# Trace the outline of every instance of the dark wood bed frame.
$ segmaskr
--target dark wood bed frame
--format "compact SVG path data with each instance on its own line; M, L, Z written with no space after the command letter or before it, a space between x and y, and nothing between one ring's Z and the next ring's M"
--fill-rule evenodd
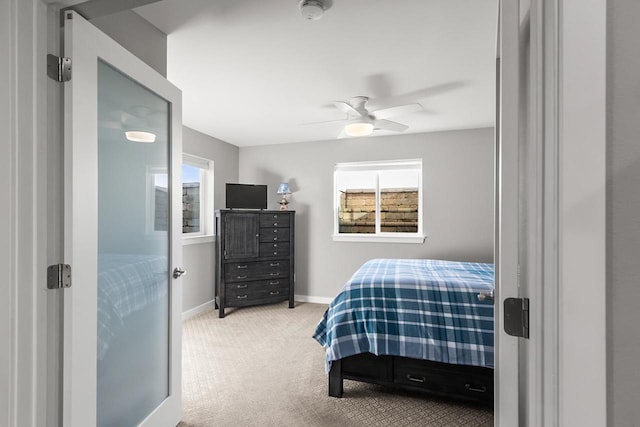
M377 356L370 353L365 353L333 361L328 378L329 386L329 396L336 397L343 397L343 380L346 379L395 387L412 391L423 391L443 397L472 401L489 405L493 405L493 378L494 370L491 368L443 363L396 356Z

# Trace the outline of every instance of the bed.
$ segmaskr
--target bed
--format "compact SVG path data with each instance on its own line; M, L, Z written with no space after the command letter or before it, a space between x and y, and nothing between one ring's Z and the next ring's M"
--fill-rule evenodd
M494 285L494 270L492 264L425 259L374 259L365 263L351 278L332 302L319 323L313 336L325 349L330 396L341 397L343 393L343 380L348 379L429 392L438 395L487 403L493 402L493 365L494 359L493 336L493 304L490 300L480 301L477 296L481 292L492 292Z

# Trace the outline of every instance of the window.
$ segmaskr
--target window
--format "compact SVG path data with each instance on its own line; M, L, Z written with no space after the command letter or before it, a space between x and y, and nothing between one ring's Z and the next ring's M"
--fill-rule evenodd
M424 242L422 228L422 161L419 159L392 161L348 163L336 164L334 171L334 191L335 221L334 240L349 241L365 241Z
M213 235L213 161L190 155L183 154L182 177L183 230L183 237L209 236Z

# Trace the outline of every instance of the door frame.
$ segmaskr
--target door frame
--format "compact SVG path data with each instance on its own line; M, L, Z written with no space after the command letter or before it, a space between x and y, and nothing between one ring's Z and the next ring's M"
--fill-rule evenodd
M562 89L554 94L548 85L545 118L552 122L544 134L558 142L556 157L557 166L548 172L564 183L558 190L557 209L545 211L545 218L557 219L557 228L548 244L559 244L560 252L543 254L557 264L557 274L546 270L544 278L558 282L558 288L544 294L545 309L554 304L572 311L557 314L558 318L545 325L544 375L557 378L547 384L553 392L537 403L545 409L544 425L571 425L569 421L586 425L606 425L605 279L604 198L606 83L606 0L545 0L545 13L557 17L556 34L547 42L556 44L558 52L544 52L545 71L555 76ZM59 322L58 291L47 291L43 281L47 264L61 261L60 234L61 190L49 179L62 169L60 151L60 87L43 76L47 53L60 53L57 29L59 18L54 0L8 0L13 13L0 14L0 27L19 37L0 38L0 54L11 62L18 58L29 73L17 73L15 68L4 70L3 91L15 88L14 95L0 98L1 111L9 114L8 126L0 127L3 153L15 153L5 158L8 180L0 180L1 193L16 201L17 194L33 195L22 200L25 214L17 219L12 203L0 206L2 230L17 230L18 239L0 240L1 253L14 254L1 260L10 277L0 285L3 294L11 297L0 299L0 311L5 319L25 319L1 324L0 339L5 345L0 346L0 378L8 378L6 383L0 382L0 408L9 408L1 421L10 426L59 426L57 407L60 383L56 369L57 333ZM591 201L592 211L567 228L575 213L574 208L585 200ZM33 240L18 226L19 220L38 227ZM588 371L584 370L585 344L595 351ZM33 162L18 163L17 155L31 157ZM555 364L562 374L547 371ZM557 408L549 401L548 396L556 396ZM80 1L62 1L64 7ZM588 232L588 246L581 231ZM585 250L590 264L584 265ZM24 129L20 136L15 132L18 128ZM546 329L555 322L557 329Z
M539 184L539 204L533 208L540 239L534 257L539 280L527 289L534 303L530 308L531 342L519 344L520 362L518 368L519 412L517 424L522 426L607 425L606 335L606 217L606 0L517 0L526 7L531 7L532 65L529 70L532 82L529 92L533 103L531 139L541 148L537 171L527 177ZM515 425L512 420L497 420L497 425ZM497 399L496 414L500 413L499 403ZM511 386L511 369L507 374Z
M498 18L496 72L496 98L495 159L494 262L495 266L494 281L495 287L494 298L494 349L495 353L494 386L494 425L500 427L518 425L519 395L518 391L519 375L518 357L519 349L519 340L504 333L503 301L507 298L518 297L518 280L519 276L518 261L518 248L519 160L520 114L519 108L521 100L520 87L521 73L519 72L520 48L519 37L520 26L518 1L504 0L498 2Z

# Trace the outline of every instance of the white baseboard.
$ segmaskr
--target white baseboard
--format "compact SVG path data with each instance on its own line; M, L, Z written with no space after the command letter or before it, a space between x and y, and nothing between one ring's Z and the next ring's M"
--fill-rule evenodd
M193 308L183 312L182 315L182 319L183 321L195 316L204 312L209 311L214 309L214 301L212 300ZM321 297L302 295L294 295L294 300L297 301L311 303L324 304L329 305L333 299L329 297Z
M214 301L212 300L193 308L183 312L182 315L182 319L183 321L195 316L201 313L214 309Z
M324 304L329 305L333 299L334 298L328 297L320 297L304 295L294 295L294 298L296 301L312 303Z

